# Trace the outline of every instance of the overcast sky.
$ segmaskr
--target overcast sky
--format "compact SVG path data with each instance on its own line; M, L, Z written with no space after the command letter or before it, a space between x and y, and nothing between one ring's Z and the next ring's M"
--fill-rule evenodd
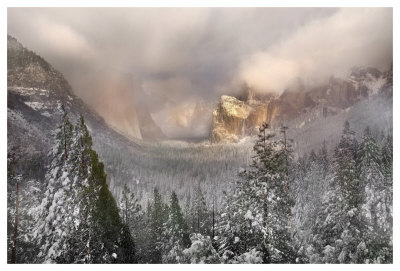
M137 100L144 97L152 113L157 114L171 107L177 107L199 98L214 101L222 94L232 92L235 85L243 81L262 91L280 93L294 79L299 77L311 81L333 74L340 76L346 74L352 66L373 66L383 69L389 66L392 60L392 8L386 8L181 8L8 8L8 33L15 37L26 47L38 53L64 74L77 94L94 107L99 104L92 96L97 95L99 74L124 72L134 79L136 84L128 86L127 91L140 91L140 97L132 98ZM123 101L116 94L115 101L131 106L125 95ZM109 94L113 96L112 90L107 88Z

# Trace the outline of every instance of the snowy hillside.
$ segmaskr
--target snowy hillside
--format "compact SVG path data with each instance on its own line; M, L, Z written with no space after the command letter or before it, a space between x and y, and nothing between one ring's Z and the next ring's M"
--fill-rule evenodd
M287 124L291 128L301 128L307 123L317 122L323 124L320 120L324 119L329 122L330 117L345 112L349 113L347 117L342 117L342 121L352 115L350 111L353 107L357 107L366 100L370 101L383 97L391 101L392 91L392 67L384 72L374 68L353 68L347 77L339 78L332 76L323 83L307 85L300 80L289 87L278 97L258 95L250 87L244 87L241 95L237 95L239 99L234 97L223 95L213 114L213 122L209 139L214 142L235 142L241 137L253 134L263 122L267 122L276 127ZM390 111L391 107L390 101L378 108L373 112L375 104L365 104L365 120L372 121L378 110ZM382 103L386 103L383 98Z
M325 141L330 150L339 142L341 132L339 128L346 120L349 121L356 133L357 138L361 138L365 127L369 126L373 129L374 133L378 133L382 130L389 131L393 128L393 121L392 100L380 96L376 96L369 99L363 100L350 107L341 110L333 115L325 117L321 115L322 110L311 110L305 114L287 123L288 127L290 128L288 133L290 138L294 139L294 146L299 154L304 154L312 149L316 150Z
M8 233L7 237L9 261L29 263L393 263L392 234L392 158L393 101L392 70L383 73L375 69L357 69L346 79L331 78L328 84L301 93L300 86L287 90L279 97L269 96L259 101L253 94L240 99L224 95L213 115L213 140L195 142L172 140L148 141L121 134L75 95L65 78L41 57L26 49L12 37L8 37L7 139L8 147ZM161 131L156 125L147 109L143 107L128 112L141 113L134 126L135 133L139 131L136 124L142 122L141 135L147 134L149 138L160 139ZM204 131L209 118L201 115L210 108L200 103L192 110L184 110L183 125ZM194 127L197 118L201 118L202 127Z
M238 168L244 168L249 165L252 155L252 143L255 139L251 137L246 138L237 144L210 144L206 141L194 144L184 142L173 144L167 141L153 142L146 142L132 138L126 138L107 125L104 120L74 95L64 77L49 66L50 74L44 73L50 83L42 88L35 85L36 72L29 76L15 63L8 68L10 74L8 92L8 149L23 153L27 163L21 162L22 169L28 164L28 170L38 171L34 174L43 177L48 152L53 139L52 132L55 128L59 118L57 108L58 104L64 103L74 122L81 113L83 115L93 135L94 146L106 166L106 171L109 177L108 181L115 196L119 199L124 183L138 192L139 198L145 201L156 185L164 194L174 190L179 191L178 198L186 201L191 191L200 183L208 199L223 192L230 181L237 178ZM392 128L391 98L387 98L381 91L388 89L386 75L374 70L358 70L352 74L350 82L356 91L363 90L369 93L347 108L326 106L326 102L321 102L315 106L307 108L284 123L289 127L288 134L298 155L317 149L326 141L329 149L333 148L340 138L340 127L348 119L360 139L363 129L368 125L376 130L387 130ZM47 66L43 59L36 57L34 53L28 51L13 38L9 38L10 54L10 62L14 63L15 50L19 50L17 63L25 63L31 72L38 66ZM325 95L332 96L331 88L325 88ZM313 97L316 101L318 90L313 90ZM25 80L14 82L18 75ZM37 63L30 59L41 59ZM332 82L332 90L337 85ZM258 123L247 122L253 126ZM252 106L256 103L252 97ZM63 89L57 86L68 86ZM275 127L280 128L278 122ZM23 58L26 53L29 57ZM20 50L24 52L21 57ZM28 85L33 83L34 87Z
M94 133L94 145L101 144L119 143L127 146L136 145L135 143L110 128L105 121L73 93L70 86L61 73L57 71L42 58L33 52L26 49L12 37L8 36L8 57L7 122L7 147L9 152L15 153L22 157L19 163L21 173L29 172L35 176L39 176L43 178L47 161L47 156L54 138L53 132L56 128L60 117L57 107L62 103L70 113L73 122L77 121L80 114L87 120L88 127Z

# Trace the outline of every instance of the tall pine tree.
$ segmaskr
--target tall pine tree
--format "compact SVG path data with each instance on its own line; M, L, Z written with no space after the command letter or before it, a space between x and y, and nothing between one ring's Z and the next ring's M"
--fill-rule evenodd
M71 208L70 202L74 198L70 196L73 193L72 188L73 178L71 164L72 157L71 153L73 137L73 127L63 106L59 107L61 118L60 124L56 132L56 142L50 154L52 161L46 176L46 188L45 195L37 211L39 214L36 225L32 232L33 238L40 248L37 256L38 261L51 262L69 262L71 258L72 249L70 245L73 232L72 221L75 214Z
M184 218L176 193L172 191L170 202L168 219L164 225L163 236L163 263L179 263L183 261L183 250L189 246L190 242L189 236L188 227Z
M381 163L382 159L380 150L375 139L371 134L369 127L367 127L364 133L363 139L361 143L358 157L359 161L358 167L362 193L362 204L361 209L362 219L366 227L363 233L368 251L368 260L375 262L391 262L392 258L391 251L392 249L390 245L391 241L392 223L390 195L390 188L386 185L384 176L385 170Z
M104 171L104 166L98 159L97 153L92 149L92 139L82 117L80 117L74 130L63 107L61 107L61 123L57 130L56 143L51 154L52 162L47 175L47 185L43 200L37 210L39 214L37 222L32 234L34 239L40 247L38 258L38 262L77 263L99 263L122 262L135 262L134 245L128 228L121 221L116 203L108 188Z

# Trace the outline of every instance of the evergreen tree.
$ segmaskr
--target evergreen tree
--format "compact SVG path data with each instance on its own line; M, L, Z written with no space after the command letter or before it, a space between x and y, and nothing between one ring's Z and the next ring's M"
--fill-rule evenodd
M210 236L212 233L211 220L211 216L209 212L204 194L202 190L199 182L196 187L194 193L194 197L192 205L191 215L192 221L192 227L191 231L197 233L201 233L201 234Z
M124 224L128 226L136 247L136 257L139 263L145 259L146 251L145 245L147 236L145 220L145 216L141 206L139 202L134 193L130 190L126 184L125 184L122 192L122 196L120 200L119 206L120 210L120 215Z
M286 139L286 132L287 128L283 127L282 132L284 135L284 140L274 140L275 134L268 131L270 128L268 124L264 124L261 128L256 142L254 148L256 154L253 160L253 164L259 184L263 187L263 198L265 226L264 247L264 262L294 262L294 256L291 237L291 224L290 226L292 200L290 196L289 181L289 163L291 160L291 149Z
M61 122L56 132L56 143L50 155L52 158L52 162L46 175L47 184L45 195L37 211L39 214L37 222L32 234L34 240L39 246L38 260L46 262L66 262L70 261L71 250L70 241L73 229L70 222L75 214L70 208L69 202L71 201L72 187L72 183L73 177L71 173L71 151L73 132L73 127L63 106L60 107Z
M338 145L335 150L333 163L335 172L335 180L338 184L342 195L347 205L345 207L349 210L356 208L360 202L359 181L357 177L357 160L356 162L358 144L355 138L355 132L350 129L350 125L348 121L346 121L345 124L341 139Z
M35 240L32 239L32 232L35 226L35 220L38 215L35 211L37 206L39 206L41 202L42 192L42 184L39 180L33 179L29 179L24 175L18 173L20 169L17 165L17 162L20 161L20 156L14 151L9 151L7 155L7 227L7 241L8 247L7 256L8 256L7 263L32 263L36 262L36 253L39 248L36 244Z
M350 124L346 120L341 139L335 150L333 163L334 169L334 182L338 184L340 196L343 200L343 204L341 212L341 219L339 220L342 224L343 230L339 238L343 243L337 247L340 251L338 258L340 263L358 263L363 262L363 258L365 253L365 244L362 239L363 225L361 217L361 195L360 182L357 175L357 158L358 144L355 138L355 133L350 128Z
M393 187L393 140L392 135L390 132L385 138L381 153L381 165L383 169L383 172L385 180L386 187L391 188Z
M14 241L13 236L15 232L16 223L15 222L16 210L15 206L16 200L14 196L13 198L14 191L17 192L16 186L16 182L14 179L14 175L12 169L15 162L14 154L9 152L7 154L7 213L7 263L16 263L15 259L16 241ZM15 191L14 188L14 182L15 184Z
M252 214L255 214L254 210L250 207L259 206L257 205L250 206L251 199L249 197L251 193L248 184L254 180L247 178L247 172L243 170L239 173L242 179L237 182L233 191L224 192L224 204L222 207L222 211L216 227L216 232L215 243L222 260L226 263L231 263L236 262L238 257L252 248L256 247L260 250L259 244L263 237L263 235L260 229L262 228L262 223L257 225ZM256 233L254 228L250 226L253 220L255 228L259 229Z
M125 262L135 262L134 245L129 230L121 221L115 201L108 188L104 171L104 166L98 159L97 153L92 149L92 139L82 117L81 116L74 130L63 107L61 107L61 124L57 130L56 143L52 153L52 162L47 175L47 185L45 195L40 205L36 210L39 214L37 222L32 234L33 238L40 246L37 260L46 262L69 263L77 262L92 263Z
M254 147L255 155L251 169L240 174L241 180L236 186L235 190L227 206L227 218L222 218L218 224L220 252L224 261L239 262L243 255L251 252L258 255L263 255L264 263L277 262L294 262L294 254L292 248L290 226L292 201L290 197L289 180L289 164L291 160L291 149L285 137L281 140L275 140L275 134L269 131L269 124L263 124ZM222 228L227 229L227 234L221 233ZM286 128L282 131L286 137Z
M204 236L198 233L193 233L190 237L192 243L190 247L184 250L183 253L185 258L185 262L195 264L212 264L221 263L221 259L216 251L213 246L211 240L209 236Z
M294 227L293 231L299 262L310 262L315 263L321 261L319 253L326 244L322 243L327 239L319 239L321 232L316 231L333 230L328 227L324 228L325 221L320 221L320 215L329 210L329 206L324 206L331 200L331 195L324 199L323 195L325 191L329 191L328 185L329 169L329 160L325 142L323 146L317 154L312 150L309 156L299 160L294 176L295 182L294 196L295 194L294 218L293 223Z
M382 155L381 165L383 169L383 173L385 180L385 187L387 191L386 195L387 197L388 206L387 207L389 212L392 214L393 198L393 141L392 134L390 131L386 137L381 151ZM392 218L389 222L390 225L393 225L392 220Z
M366 227L363 233L368 251L368 260L375 262L391 262L392 258L391 251L391 231L392 219L390 207L391 206L390 197L390 190L385 183L384 172L385 168L381 164L381 153L377 144L370 131L368 126L364 133L363 139L360 145L359 157L359 170L362 193L362 210L361 210L363 222Z
M267 239L265 234L268 230L269 222L265 215L268 214L268 198L266 198L265 184L260 180L259 172L252 170L244 171L240 173L241 180L237 187L238 200L236 202L236 211L234 216L236 216L238 221L237 222L238 240L235 236L236 249L240 250L235 260L238 260L243 254L253 250L263 252L263 256L267 256L268 251L266 249L265 243Z
M320 253L319 259L315 256L315 261L320 261L326 263L356 263L363 262L366 252L365 245L362 234L363 230L363 226L361 214L361 191L357 171L357 160L358 144L355 138L355 133L350 128L349 122L346 121L339 144L335 147L332 166L332 174L328 176L328 185L326 193L324 194L322 207L319 213L314 230L314 242L315 247Z
M319 151L318 154L317 158L321 167L321 172L322 176L321 177L325 180L329 174L330 172L330 159L328 153L327 144L326 146L326 142L324 139L323 145Z
M188 228L180 207L177 196L174 191L171 196L168 219L165 224L163 234L163 263L179 263L183 261L183 251L190 243Z
M217 240L218 248L218 252L222 259L226 262L230 261L237 253L236 249L235 238L238 234L237 227L238 224L236 220L235 211L237 208L233 202L237 202L235 196L232 191L228 193L225 191L223 191L224 200L224 204L216 227L216 232L217 236L214 238Z
M293 219L293 231L295 244L299 262L308 262L309 254L314 254L314 248L312 245L312 230L315 225L316 220L322 204L322 195L324 191L324 185L326 181L323 175L323 170L322 161L314 151L311 151L310 155L298 161L294 176L294 186L293 193L296 203L293 209L294 214Z
M112 262L129 263L136 262L134 244L128 227L122 223L116 202L108 188L106 180L106 175L104 171L104 164L99 161L97 153L92 148L92 139L81 115L76 128L76 141L79 150L76 161L79 174L83 187L80 199L81 213L83 216L79 225L80 233L80 240L86 244L83 251L81 246L79 246L81 253L79 258L83 258L86 263L108 263Z
M74 185L77 189L74 189L75 196L72 204L76 213L79 213L79 217L74 220L71 224L77 225L77 229L78 233L75 235L74 250L74 261L77 262L90 263L95 262L97 256L99 258L102 253L94 250L104 247L97 237L95 232L98 225L94 215L96 208L96 203L99 199L98 194L100 187L98 183L94 182L92 175L93 170L92 165L91 155L92 139L86 126L82 115L77 121L74 132L73 149L73 171L75 176L74 181Z
M149 256L149 263L162 263L162 251L163 239L162 239L164 223L166 222L168 213L168 208L164 205L160 194L157 188L154 188L153 199L153 203L149 206L148 211L150 218L150 237L149 235L150 243L150 247L148 252Z
M20 218L20 184L23 177L15 172L16 162L17 158L15 152L7 152L7 188L8 192L7 205L7 232L8 254L8 262L13 263L17 263L17 254L18 246L17 242L19 233L18 227L18 223Z

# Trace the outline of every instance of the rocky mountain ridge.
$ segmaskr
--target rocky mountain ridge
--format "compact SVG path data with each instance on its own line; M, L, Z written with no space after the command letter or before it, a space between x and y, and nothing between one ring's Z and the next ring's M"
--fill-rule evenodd
M385 72L382 72L374 68L354 68L348 78L343 79L331 76L327 83L311 87L307 86L300 81L288 88L278 97L269 96L260 98L253 90L247 87L245 90L245 95L241 95L239 99L232 96L223 95L217 107L213 112L212 128L210 134L210 140L215 143L222 142L237 142L244 136L255 134L261 123L267 122L274 126L278 126L290 122L312 111L314 115L323 118L336 114L358 103L363 100L377 96L392 97L393 88L392 77L392 68Z
M8 35L7 38L7 87L25 87L54 90L54 92L65 92L69 95L73 94L71 86L69 84L61 73L55 69L41 57L32 51L27 49L13 37Z
M109 120L120 120L119 126L125 129L114 129L130 138L149 140L162 139L166 137L161 130L156 124L153 119L145 104L141 103L133 96L127 96L126 92L133 95L133 89L123 89L136 87L132 82L131 75L119 73L110 70L95 74L97 79L95 85L91 85L92 89L97 89L102 91L94 92L91 99L101 100L102 108L108 110L106 115L100 115L109 123L113 123ZM43 90L50 96L51 100L61 100L65 99L70 102L79 99L83 104L83 101L75 95L70 85L61 73L53 67L40 56L26 48L12 36L7 35L7 82L8 88L26 88L24 92L18 94L29 94L30 97L34 97L35 89ZM126 95L126 100L133 100L137 106L120 106L116 107L112 95ZM30 95L27 89L31 89ZM91 106L85 105L86 109Z
M69 114L71 121L74 122L78 119L79 115L83 116L93 136L94 145L105 144L119 144L129 147L140 148L140 146L114 130L100 116L73 93L71 87L60 72L56 70L42 58L22 46L15 38L8 36L7 73L7 145L8 151L16 154L19 158L19 166L21 173L40 178L44 174L47 156L53 142L53 134L58 125L60 117L58 107L62 103Z

